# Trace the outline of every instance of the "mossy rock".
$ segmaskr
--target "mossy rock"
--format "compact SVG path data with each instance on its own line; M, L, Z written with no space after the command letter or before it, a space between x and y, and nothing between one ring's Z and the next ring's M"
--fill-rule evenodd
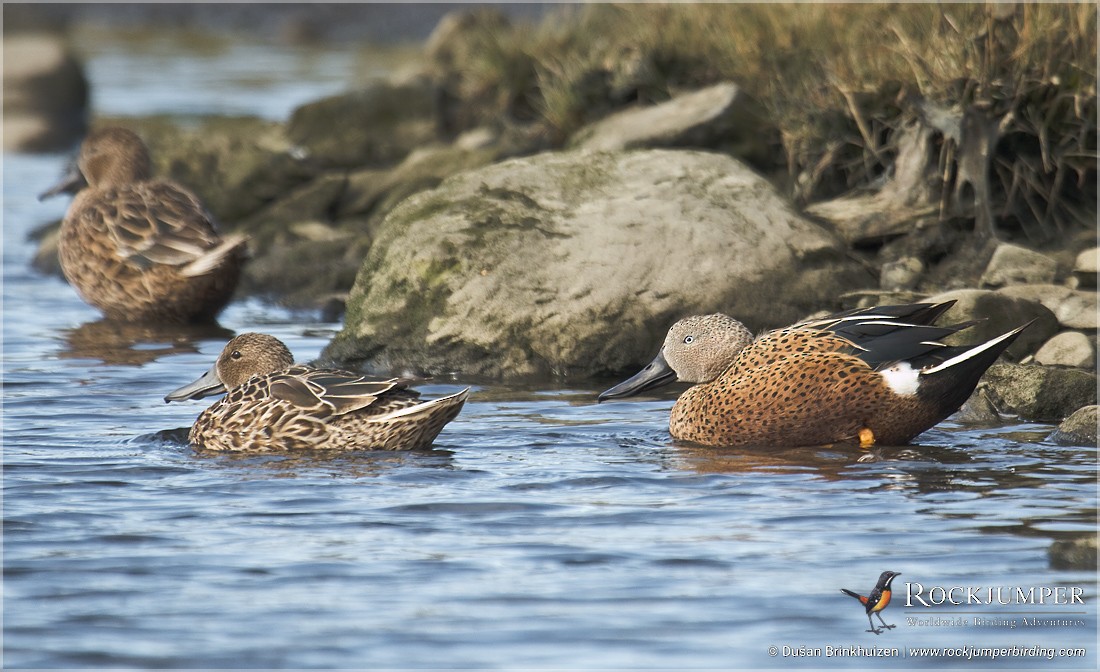
M357 167L391 165L401 161L413 148L436 140L435 93L429 84L417 82L408 84L379 83L367 89L325 98L299 107L292 114L286 128L287 138L302 149L310 159L325 167Z
M1078 409L1062 421L1050 437L1054 442L1063 445L1096 446L1098 437L1098 405L1091 405Z
M726 311L755 328L780 326L819 308L834 306L842 293L874 281L846 252L835 237L798 215L765 180L731 157L694 151L650 150L612 153L564 152L514 159L450 177L435 189L415 194L395 207L381 225L350 295L345 326L324 354L331 360L383 369L435 374L456 372L506 378L541 376L583 377L626 370L650 358L671 321L690 313Z
M1078 369L997 363L990 367L980 383L997 399L999 411L1016 414L1027 421L1060 421L1082 407L1097 404L1097 377L1095 373Z

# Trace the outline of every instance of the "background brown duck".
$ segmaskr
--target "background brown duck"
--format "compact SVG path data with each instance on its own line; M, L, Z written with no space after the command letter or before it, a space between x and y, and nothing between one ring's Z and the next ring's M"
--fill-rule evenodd
M74 173L41 197L88 185L77 192L61 225L59 255L62 272L84 301L100 309L109 319L179 323L212 321L231 299L247 254L244 236L220 237L213 219L196 196L178 184L152 178L152 162L144 142L134 133L124 128L108 127L93 132L83 141Z

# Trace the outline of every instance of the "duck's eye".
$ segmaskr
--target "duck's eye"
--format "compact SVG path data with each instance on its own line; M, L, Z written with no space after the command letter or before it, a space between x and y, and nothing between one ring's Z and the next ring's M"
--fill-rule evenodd
M239 351L233 351L230 355L232 359L236 360L240 359L242 355Z
M695 339L692 335L688 335L683 339L683 343L685 344L689 344L693 343Z

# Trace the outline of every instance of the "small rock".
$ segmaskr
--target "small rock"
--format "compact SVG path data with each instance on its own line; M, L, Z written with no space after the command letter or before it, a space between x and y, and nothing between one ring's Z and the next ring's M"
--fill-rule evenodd
M917 286L925 267L921 260L915 257L905 257L883 265L880 276L880 287L884 290L889 291L912 290Z
M734 83L724 82L696 91L680 95L666 102L651 106L635 108L612 114L579 130L569 144L574 148L596 150L617 150L641 148L674 147L711 148L722 145L730 155L752 160L770 151L768 140L774 129L760 105Z
M1100 249L1094 247L1083 251L1077 256L1075 265L1072 276L1078 280L1078 287L1084 289L1097 289L1098 259L1098 254L1100 254Z
M1069 570L1092 571L1096 570L1097 556L1097 538L1095 535L1069 540L1054 541L1048 550L1048 556L1051 568L1058 570Z
M323 222L313 220L293 223L289 226L289 230L298 237L304 240L315 242L329 242L341 240L346 240L352 237L351 232L339 230Z
M841 303L841 308L846 309L857 308L861 309L884 305L905 304L925 301L926 294L903 290L894 291L880 290L858 290L844 293L839 296ZM836 311L821 311L821 317L828 313Z
M1016 285L997 290L999 294L1041 303L1053 312L1061 326L1071 329L1096 330L1098 326L1097 317L1097 293L1092 291L1082 291L1051 284L1038 284L1036 285Z
M1098 405L1090 405L1077 410L1059 424L1058 428L1051 434L1051 441L1063 445L1097 446L1098 430Z
M956 301L955 305L938 321L943 325L979 319L977 324L947 338L945 342L954 345L982 342L1003 334L1032 320L1036 319L1017 339L1007 351L1009 357L1018 361L1035 350L1058 331L1058 322L1053 313L1039 302L1012 297L988 290L964 289L944 293L924 299L929 302Z
M60 234L60 221L49 227L38 240L38 246L31 262L31 267L43 274L63 277L58 254L58 246Z
M1092 344L1087 336L1081 332L1069 331L1057 334L1043 345L1035 355L1035 361L1042 365L1050 365L1086 368L1093 368L1095 361L1095 355Z
M1095 373L1076 369L998 363L989 368L979 385L986 388L995 400L1000 411L1015 414L1026 420L1048 422L1061 420L1083 406L1096 404L1097 394L1097 377Z
M72 147L85 134L88 97L88 85L81 66L62 39L50 34L29 33L16 35L5 35L3 42L3 145L5 151L45 152L62 150Z
M1019 246L1008 244L1000 244L996 249L980 281L982 286L996 288L1009 285L1026 284L1044 284L1053 282L1057 269L1057 262L1047 256Z

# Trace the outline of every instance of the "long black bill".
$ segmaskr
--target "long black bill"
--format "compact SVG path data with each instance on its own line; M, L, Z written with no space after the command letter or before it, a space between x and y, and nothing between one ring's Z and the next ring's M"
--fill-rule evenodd
M605 400L631 397L647 390L652 389L674 382L677 378L676 374L668 364L662 354L658 353L652 362L631 378L601 393L597 399L597 403Z
M166 395L164 399L166 403L174 401L181 401L189 399L198 399L226 392L226 388L217 375L215 368L211 368L208 372L195 381L177 389Z
M87 181L75 163L69 167L63 178L56 184L52 187L38 195L38 200L43 201L62 193L75 194L82 189L88 186Z

